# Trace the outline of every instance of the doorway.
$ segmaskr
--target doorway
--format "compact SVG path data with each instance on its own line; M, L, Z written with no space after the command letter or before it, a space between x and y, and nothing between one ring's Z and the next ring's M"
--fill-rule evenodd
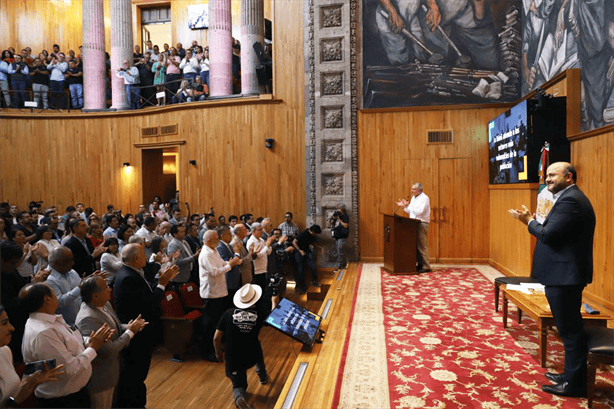
M143 177L142 182L143 202L149 205L155 196L161 196L163 203L167 203L174 198L179 187L178 156L178 147L171 147L169 148L147 149L142 149L142 159Z
M164 6L149 8L141 8L141 44L142 50L147 50L146 42L150 39L154 45L158 45L160 52L164 51L163 44L167 43L171 46L173 45L172 40L171 11L170 5Z

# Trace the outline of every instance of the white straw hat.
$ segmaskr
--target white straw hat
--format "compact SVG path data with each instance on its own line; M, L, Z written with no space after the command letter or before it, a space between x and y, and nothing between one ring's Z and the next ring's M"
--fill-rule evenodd
M248 308L255 304L260 298L262 294L262 289L259 285L253 284L246 284L238 290L235 294L233 298L234 305L240 308Z

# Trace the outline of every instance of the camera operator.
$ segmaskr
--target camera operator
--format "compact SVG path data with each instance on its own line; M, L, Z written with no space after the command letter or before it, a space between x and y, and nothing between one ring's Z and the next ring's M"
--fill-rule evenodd
M344 248L347 242L347 239L349 235L349 217L347 213L346 206L343 202L336 205L336 210L330 219L330 223L332 227L332 235L335 239L336 243L336 251L338 267L338 271L345 268L347 263Z
M282 235L281 229L275 228L272 232L272 234L275 238L275 242L272 244L273 252L276 258L276 269L275 273L280 275L285 276L288 268L290 268L288 264L292 257L295 250L287 236Z
M140 77L138 68L135 66L131 66L129 60L124 60L122 67L118 68L116 72L116 76L123 79L128 99L128 102L133 110L138 109L140 105L140 89L138 86L140 83Z

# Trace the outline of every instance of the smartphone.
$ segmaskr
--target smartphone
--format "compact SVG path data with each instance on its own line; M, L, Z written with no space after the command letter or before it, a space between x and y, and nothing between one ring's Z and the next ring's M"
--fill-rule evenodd
M50 360L42 361L44 360L27 363L25 365L24 371L24 375L30 375L40 370L44 372L45 368L44 363L47 362L49 369L52 369L56 367L56 359L48 359Z

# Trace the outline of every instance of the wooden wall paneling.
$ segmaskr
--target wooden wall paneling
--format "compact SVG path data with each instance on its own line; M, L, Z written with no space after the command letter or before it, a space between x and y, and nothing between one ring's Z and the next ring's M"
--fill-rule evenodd
M588 286L584 293L587 297L605 306L610 310L614 309L614 264L613 260L614 238L614 213L613 209L614 197L614 171L611 165L614 161L614 132L610 131L590 138L572 141L572 161L578 172L578 187L587 195L593 206L596 217L596 225L593 250L594 264L593 283Z
M491 185L490 194L490 256L491 264L507 275L524 276L530 276L531 270L532 258L535 240L533 236L528 233L527 227L512 217L507 211L511 208L521 208L523 204L533 212L535 212L538 191L538 184L527 185L515 185L500 186Z
M471 184L463 183L466 174L471 174L471 158L442 158L438 160L439 174L437 187L439 191L438 210L438 225L439 229L438 246L439 260L444 263L459 262L471 262L472 256L472 245L473 237L471 225L472 221L470 209L473 203L471 191Z
M53 44L57 43L62 51L67 52L71 49L78 53L78 48L82 43L82 4L80 0L57 1L39 0L20 1L16 0L0 0L0 27L4 27L0 34L0 43L5 50L11 45L18 52L23 48L29 46L36 55L45 49L51 53ZM110 0L104 0L106 48L110 51Z
M440 182L437 159L470 158L468 163L458 168L460 183L472 196L468 215L462 217L471 219L470 228L471 241L466 244L464 259L485 261L488 256L488 216L489 212L487 162L488 155L486 129L487 122L505 110L508 106L484 107L414 108L403 110L383 111L371 110L359 112L358 135L360 252L363 259L376 259L383 256L381 222L373 223L371 218L381 212L391 211L394 207L386 206L401 197L406 197L412 182L421 181L433 207L438 208ZM427 144L427 129L454 129L455 144ZM438 226L431 224L429 234L429 250L438 248ZM401 162L425 159L423 168L415 169L415 164L405 164L407 170L401 171Z

